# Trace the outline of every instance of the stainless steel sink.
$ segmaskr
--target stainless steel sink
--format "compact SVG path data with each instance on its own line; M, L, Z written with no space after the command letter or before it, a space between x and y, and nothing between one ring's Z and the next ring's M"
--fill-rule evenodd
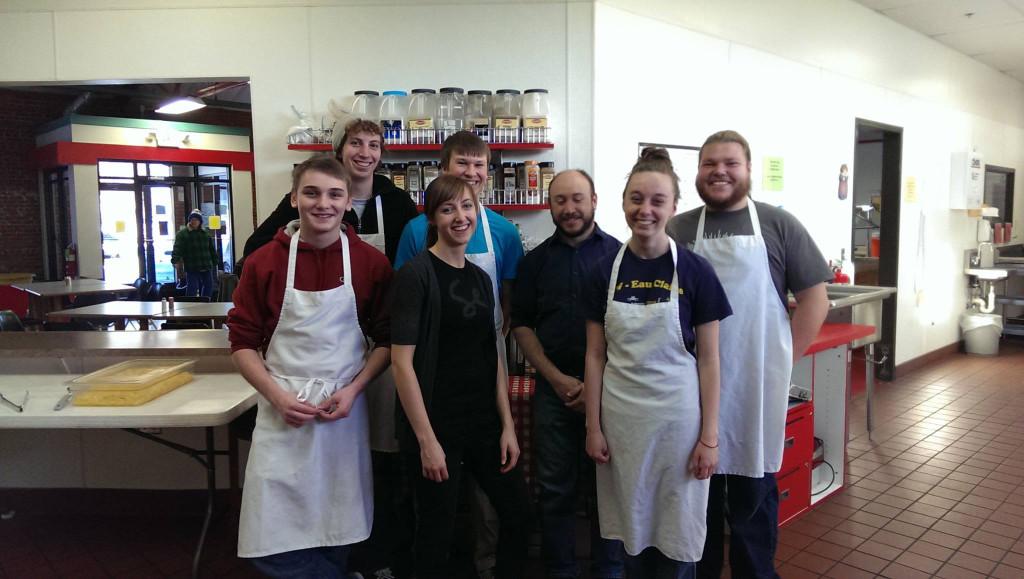
M896 288L886 287L831 284L826 284L826 289L829 302L829 311L826 321L836 323L850 323L874 326L875 330L873 334L857 340L851 344L851 348L857 348L867 344L878 342L881 338L882 314L882 304L883 300L896 293Z

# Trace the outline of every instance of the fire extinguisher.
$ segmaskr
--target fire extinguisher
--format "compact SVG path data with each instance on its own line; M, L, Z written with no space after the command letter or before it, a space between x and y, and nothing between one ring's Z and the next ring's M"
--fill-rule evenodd
M64 269L65 277L76 278L78 274L77 255L76 245L72 243L67 246L64 251Z

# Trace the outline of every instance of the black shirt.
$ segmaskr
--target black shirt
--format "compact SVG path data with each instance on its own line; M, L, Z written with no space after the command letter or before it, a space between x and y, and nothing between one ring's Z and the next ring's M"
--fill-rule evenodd
M356 227L358 234L377 233L376 203L374 198L380 195L384 214L385 252L389 260L393 264L402 232L407 222L418 215L415 204L408 193L398 188L387 178L381 175L374 175L372 189L373 195L367 204L361 219L354 210L347 211L342 220ZM243 256L238 263L239 272L245 258L257 249L269 242L280 229L299 217L297 208L292 207L290 201L290 193L287 193L269 217L260 224L244 244Z
M477 279L467 267L460 268L452 267L428 251L440 288L441 312L437 374L433 396L432 428L441 443L461 442L490 433L497 426L496 388L497 356L496 344L493 337L493 316L484 292L491 289L479 287Z
M594 233L578 247L573 247L564 242L557 232L531 251L520 261L511 310L511 327L528 327L534 329L546 355L559 370L568 375L582 378L586 344L584 299L589 268L607 254L616 252L622 244L595 225Z

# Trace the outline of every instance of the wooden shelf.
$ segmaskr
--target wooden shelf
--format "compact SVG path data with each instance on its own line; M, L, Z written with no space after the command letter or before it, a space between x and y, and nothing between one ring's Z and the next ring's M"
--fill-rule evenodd
M530 151L533 150L547 150L555 148L553 143L489 143L488 145L491 151L510 150ZM441 151L442 144L392 144L390 145L385 145L386 152L421 151ZM320 144L288 144L287 149L297 151L319 151L328 152L333 151L332 145L328 143L322 143Z

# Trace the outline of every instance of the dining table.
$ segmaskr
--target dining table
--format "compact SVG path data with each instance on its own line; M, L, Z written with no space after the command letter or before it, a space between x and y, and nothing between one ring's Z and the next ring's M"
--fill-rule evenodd
M86 278L76 278L62 281L30 282L17 282L10 284L13 288L21 290L29 294L29 316L34 319L41 320L50 312L63 308L66 297L108 293L115 294L128 294L138 291L133 286L101 280Z

